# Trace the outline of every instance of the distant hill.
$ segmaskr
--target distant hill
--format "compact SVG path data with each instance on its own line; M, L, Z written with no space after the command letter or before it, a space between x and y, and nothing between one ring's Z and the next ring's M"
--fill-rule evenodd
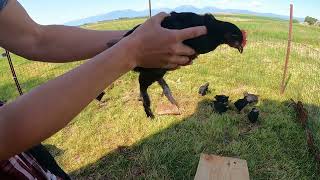
M222 9L213 7L209 7L199 8L192 6L180 6L174 9L166 8L157 9L153 9L152 14L156 14L160 12L166 12L168 13L172 11L181 12L192 12L201 14L210 12L211 13L225 13L242 14L246 14L258 16L263 16L267 17L283 19L285 20L289 19L289 16L279 15L271 13L260 13L252 11L236 9ZM122 18L126 18L143 17L148 16L149 12L148 10L138 11L127 9L126 10L122 10L114 11L108 13L90 17L82 19L72 21L65 23L65 25L76 26L77 26L90 23L95 23L101 21L112 20ZM297 20L302 21L305 19L303 18L299 18L298 16Z

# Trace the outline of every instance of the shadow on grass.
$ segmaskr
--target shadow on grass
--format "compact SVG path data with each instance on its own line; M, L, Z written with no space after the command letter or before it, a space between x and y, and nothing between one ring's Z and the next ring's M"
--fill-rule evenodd
M277 102L270 100L263 100L257 105L261 112L259 123L254 125L250 124L247 119L246 113L239 114L231 109L226 114L220 115L212 112L209 100L204 100L199 102L195 113L170 127L150 136L130 147L121 147L106 155L97 161L82 168L70 173L71 177L75 179L192 179L194 178L201 153L205 153L231 157L235 157L247 160L251 178L254 179L317 179L317 164L313 157L308 151L305 134L303 128L295 120L295 113L289 105L292 102ZM318 106L310 105L305 105L312 115L320 115L320 111ZM318 116L311 118L311 125L319 122ZM248 107L245 112L251 111Z

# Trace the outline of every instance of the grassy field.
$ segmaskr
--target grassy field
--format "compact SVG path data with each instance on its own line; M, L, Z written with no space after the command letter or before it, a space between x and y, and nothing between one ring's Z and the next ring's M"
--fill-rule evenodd
M96 102L91 103L86 109L65 128L49 139L44 142L55 156L61 166L76 179L193 179L201 153L207 153L246 159L248 163L251 179L315 179L319 178L317 164L308 151L304 131L296 121L295 114L291 107L288 107L290 98L303 101L309 112L310 118L309 126L313 131L318 148L320 144L320 28L303 26L298 24L294 24L293 48L289 66L289 77L286 93L283 97L279 93L279 86L281 81L287 42L288 22L274 19L248 16L219 15L218 19L230 21L248 31L248 45L243 55L226 46L219 47L215 52L200 56L193 65L168 74L166 79L182 108L182 116L157 116L155 120L151 121L145 117L141 102L137 101L138 91L137 74L130 72L114 83L114 87L108 89L106 97L109 101L106 106L102 107ZM16 56L13 56L16 69L24 90L27 91L39 84L55 77L80 64L79 63L61 64L33 63ZM209 104L216 94L228 94L233 102L241 97L244 91L259 94L261 100L256 106L262 111L258 125L249 124L245 114L238 114L232 109L222 116L212 112ZM17 96L7 64L4 59L0 59L0 99L13 99ZM133 19L100 23L84 26L90 29L129 29L145 19ZM166 98L161 98L161 88L156 84L149 89L154 109L159 102L167 102ZM206 82L210 83L211 93L204 97L197 96L198 87ZM245 111L249 111L249 106Z

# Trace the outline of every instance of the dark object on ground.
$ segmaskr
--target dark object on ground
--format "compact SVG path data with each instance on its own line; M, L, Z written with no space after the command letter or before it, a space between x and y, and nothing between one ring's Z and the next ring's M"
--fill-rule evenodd
M209 87L209 83L205 83L207 84L201 86L199 89L198 93L203 96L204 96L208 93Z
M172 12L170 16L166 17L161 24L163 28L172 29L183 29L191 27L200 26L206 26L208 31L207 35L204 35L200 37L184 41L183 43L189 46L195 50L196 54L189 57L190 61L196 58L198 54L204 54L214 50L221 44L227 44L231 47L238 49L241 54L246 44L246 33L242 31L235 25L231 23L217 20L214 16L210 14L200 15L193 13L188 12L180 13ZM166 73L169 69L157 68L146 68L138 67L133 70L140 73L139 79L140 89L140 93L143 99L143 105L147 116L152 118L154 116L150 108L151 103L149 96L147 92L148 87L154 83L154 82L158 82L162 88L165 95L171 103L179 107L176 101L173 97L171 91L169 87L163 78ZM129 36L140 25L138 25L123 36ZM107 45L112 46L117 42L111 42Z
M229 107L228 108L228 104L226 103L215 101L214 100L213 105L215 112L219 113L220 114L227 112Z
M229 97L224 95L216 95L215 98L217 102L226 103L228 103L229 99Z
M105 94L105 92L103 92L100 94L99 95L97 98L96 96L96 100L101 102L101 101Z
M248 103L252 104L250 103L258 103L259 99L259 97L258 96L254 94L250 94L246 92L244 93L244 97L248 102Z
M250 103L245 99L240 99L234 103L235 106L239 112L246 106Z
M68 174L63 171L56 162L54 158L46 148L46 147L41 144L38 145L27 151L27 153L30 153L38 162L42 167L48 170L55 175L60 177L66 180L70 180L71 179L68 175Z
M259 114L259 110L255 108L253 108L251 112L248 114L248 118L251 123L256 123L258 120Z

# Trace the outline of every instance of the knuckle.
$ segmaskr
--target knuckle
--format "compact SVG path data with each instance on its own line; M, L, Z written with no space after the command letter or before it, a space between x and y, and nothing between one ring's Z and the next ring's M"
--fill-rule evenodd
M164 16L168 14L164 12L159 12L161 13L157 13L161 16Z
M177 53L178 51L176 46L170 46L169 49L169 54L172 55L178 54Z

